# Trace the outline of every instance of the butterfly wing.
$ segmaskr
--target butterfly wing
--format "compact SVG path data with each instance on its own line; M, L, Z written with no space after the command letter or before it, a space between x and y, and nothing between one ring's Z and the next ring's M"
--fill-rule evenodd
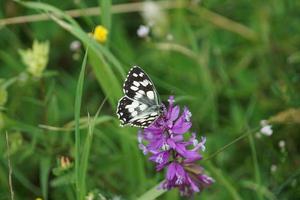
M148 105L138 101L130 98L126 96L125 96L120 99L120 100L118 104L117 111L118 118L120 119L122 125L130 124L130 125L138 127L147 127L159 116L159 112L155 110L153 110L153 107L149 107Z
M125 96L121 98L118 104L117 110L117 114L121 122L121 125L125 125L127 124L133 126L142 127L144 128L149 126L153 122L160 116L161 107L156 90L151 80L147 74L138 66L134 66L129 72L123 86L123 89Z
M124 94L130 98L144 103L148 105L157 105L160 103L159 102L156 90L150 78L140 67L136 66L134 66L129 72L123 86L123 90Z

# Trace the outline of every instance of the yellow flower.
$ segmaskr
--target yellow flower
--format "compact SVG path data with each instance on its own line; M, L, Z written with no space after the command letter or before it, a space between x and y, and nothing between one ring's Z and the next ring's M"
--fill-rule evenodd
M34 200L44 200L42 198L38 197Z
M21 50L19 52L22 58L22 60L27 67L27 71L35 77L39 78L42 74L45 69L48 62L49 56L49 43L48 41L44 42L39 42L36 40L34 40L32 48L33 49Z
M103 26L100 25L96 26L96 27L93 34L93 38L101 43L105 43L107 39L108 34L108 30Z

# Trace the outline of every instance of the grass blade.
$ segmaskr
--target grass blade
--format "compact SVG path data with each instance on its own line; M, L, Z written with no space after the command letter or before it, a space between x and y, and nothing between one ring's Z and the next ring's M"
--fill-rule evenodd
M42 3L32 2L19 2L20 4L33 9L41 10L45 12L49 13L50 17L60 26L68 31L79 39L87 46L89 46L90 50L94 56L90 59L93 64L92 64L96 77L105 93L109 97L109 101L114 108L116 107L116 103L122 94L121 85L118 80L111 67L112 66L118 71L120 77L125 78L125 72L121 64L117 58L111 53L109 49L103 46L90 37L89 37L87 33L80 28L76 21L62 11L50 5ZM102 62L106 64L102 64L98 61L100 57ZM103 82L109 82L109 85ZM113 64L110 66L109 63Z
M43 199L47 200L48 198L48 188L49 176L51 165L51 159L48 157L44 157L40 162L40 178L42 193Z
M105 98L100 106L93 119L88 121L89 126L88 129L88 133L85 140L81 157L81 161L80 166L81 174L79 182L81 190L82 190L80 199L84 199L84 198L86 195L86 177L88 165L88 162L90 151L91 146L94 132L94 128L98 117L101 110L103 106L106 101L106 98Z
M211 164L211 162L207 162L207 166L209 170L210 171L214 174L214 178L215 176L217 182L220 182L229 193L231 195L231 199L238 200L242 200L242 198L238 192L234 187L233 185L222 172L221 170Z
M257 153L256 151L254 138L252 134L250 134L248 138L249 138L250 145L251 149L252 156L254 168L255 178L256 183L259 187L261 184L261 178L258 164ZM259 200L263 200L262 190L261 192L261 190L257 190L257 193L256 193Z
M157 198L166 192L166 190L160 189L157 188L159 187L161 183L159 183L159 184L155 186L146 192L141 196L137 199L140 200L153 200Z
M81 173L80 165L79 164L81 160L80 153L81 155L80 146L81 148L80 133L80 118L81 104L83 91L84 77L85 70L86 66L88 51L89 50L86 50L81 69L77 85L75 103L74 113L75 123L75 164L76 184L76 195L78 200L81 200L82 194L83 192L81 187L80 189L81 184L79 183L80 179Z

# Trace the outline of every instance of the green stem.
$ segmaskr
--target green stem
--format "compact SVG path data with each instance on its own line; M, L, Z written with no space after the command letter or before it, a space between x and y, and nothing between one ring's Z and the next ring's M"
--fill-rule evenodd
M254 170L256 183L259 187L261 184L261 179L259 169L258 163L257 154L255 146L255 144L254 140L253 135L249 135L249 139L251 150L253 160ZM263 198L262 194L260 190L258 190L257 195L259 200L263 200Z
M238 137L229 143L222 147L218 150L207 157L208 158L203 159L203 161L206 161L211 159L217 155L222 152L229 147L242 139L243 139L249 135L251 135L253 133L258 132L256 131L260 128L255 128L253 129L248 131L242 135Z

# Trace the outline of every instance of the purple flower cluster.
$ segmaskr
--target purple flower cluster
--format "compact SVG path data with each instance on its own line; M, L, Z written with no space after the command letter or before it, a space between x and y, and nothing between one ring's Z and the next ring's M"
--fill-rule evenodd
M153 124L143 130L139 131L138 137L139 147L145 155L150 154L150 160L156 163L156 170L158 171L167 168L166 177L161 186L164 189L171 189L177 187L180 191L181 195L189 196L196 192L200 191L214 182L212 178L203 173L203 168L196 164L195 162L203 158L199 152L200 150L205 151L205 146L206 138L202 137L199 143L195 133L190 134L188 132L192 125L190 120L191 116L191 112L185 107L181 115L179 106L174 106L174 97L172 96L168 99L169 107L164 109L162 116L157 119ZM190 136L187 140L184 136L185 134Z

